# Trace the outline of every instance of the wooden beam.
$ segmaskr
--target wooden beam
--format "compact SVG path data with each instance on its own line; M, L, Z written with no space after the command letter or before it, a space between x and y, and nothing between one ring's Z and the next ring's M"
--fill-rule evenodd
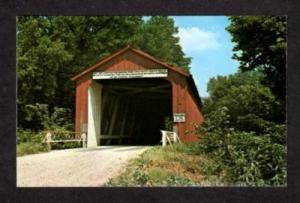
M117 89L128 90L138 90L152 88L158 88L156 87L162 88L171 87L170 84L166 84L157 86L157 85L150 86L150 85L145 86L141 87L143 86L138 86L135 84L132 85L134 86L122 85L108 85L104 87L111 90Z
M159 86L153 87L143 88L127 92L120 94L122 96L130 94L134 94L142 92L147 92L159 89L161 89L169 87L169 85L161 85L163 86Z
M127 118L128 112L128 108L129 110L128 106L129 106L128 102L126 102L123 116L122 122L120 128L121 126L120 131L120 135L123 136L124 131ZM119 144L121 144L121 140L120 138Z
M111 120L110 125L109 131L108 134L111 135L112 135L113 131L113 130L115 126L116 117L119 106L119 99L117 96L116 100L116 104L115 104ZM107 144L110 144L110 140L109 141L108 139Z
M104 106L106 106L105 103L106 105L106 101L108 96L106 91L105 90L107 89L102 89L104 90L103 93L103 100L101 110L102 114L104 110Z

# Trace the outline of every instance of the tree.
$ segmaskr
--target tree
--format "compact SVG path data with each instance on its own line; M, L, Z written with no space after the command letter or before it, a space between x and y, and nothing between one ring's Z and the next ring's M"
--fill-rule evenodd
M248 72L242 73L241 72L228 76L219 76L215 78L211 78L208 84L208 90L210 97L204 101L204 113L208 116L221 108L227 108L230 124L230 126L239 130L248 132L253 131L259 134L265 132L269 126L274 125L274 123L281 123L282 119L279 115L281 111L280 106L271 92L269 88L259 83L261 77L259 72Z
M132 44L141 49L147 52L157 58L161 59L161 60L171 64L171 65L183 68L189 70L189 66L191 62L191 57L186 57L179 43L179 37L174 37L178 32L178 28L174 24L174 20L167 16L154 16L141 25L140 29L132 39Z
M100 58L108 55L126 46L128 38L136 32L140 23L142 23L141 17L104 17L106 16L90 17L77 16L75 17L62 17L64 16L50 17L39 16L35 17L19 17L17 23L17 36L18 86L18 125L27 128L36 129L34 125L41 126L41 124L32 122L23 118L30 118L25 110L28 105L34 105L38 108L39 104L47 104L50 112L53 112L55 106L74 109L74 84L69 80L72 76L95 62Z
M240 63L240 70L244 71L255 70L261 71L264 75L262 79L263 84L269 87L273 93L281 102L283 107L285 107L286 83L285 85L286 77L285 71L286 69L286 50L287 46L286 37L286 17L282 16L235 16L230 18L230 25L226 28L232 36L232 40L235 44L233 51L235 51L233 58L238 60Z

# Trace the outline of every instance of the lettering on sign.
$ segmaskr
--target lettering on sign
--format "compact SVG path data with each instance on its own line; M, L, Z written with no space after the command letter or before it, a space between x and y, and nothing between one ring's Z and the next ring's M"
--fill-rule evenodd
M174 122L185 122L185 113L175 113L174 112L173 117Z
M127 71L123 71L105 72L93 72L93 79L118 79L137 78L154 78L167 77L168 75L168 69L151 69L149 70L143 70Z

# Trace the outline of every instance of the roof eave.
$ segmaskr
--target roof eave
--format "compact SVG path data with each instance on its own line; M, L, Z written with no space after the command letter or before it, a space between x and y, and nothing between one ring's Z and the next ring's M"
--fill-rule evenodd
M75 81L97 68L101 65L105 63L123 53L128 50L130 50L134 52L139 55L141 55L146 58L165 67L174 71L187 77L191 76L190 75L189 73L184 71L185 70L179 70L179 68L176 68L169 65L139 50L131 48L132 47L128 46L123 49L111 55L106 57L107 58L102 59L95 64L86 69L78 74L71 78L72 81Z

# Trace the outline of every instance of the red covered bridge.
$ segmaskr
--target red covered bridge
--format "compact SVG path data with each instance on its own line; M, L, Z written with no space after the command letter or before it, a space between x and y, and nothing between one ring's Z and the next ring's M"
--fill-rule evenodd
M127 47L103 59L72 78L76 83L76 112L75 127L77 132L87 132L88 138L88 146L92 147L105 144L159 144L161 138L160 131L165 129L165 122L168 117L173 123L173 130L177 131L180 138L183 142L188 142L197 140L194 130L194 124L200 124L204 121L201 112L201 100L196 88L192 75L181 68L174 67L155 58L140 50Z

